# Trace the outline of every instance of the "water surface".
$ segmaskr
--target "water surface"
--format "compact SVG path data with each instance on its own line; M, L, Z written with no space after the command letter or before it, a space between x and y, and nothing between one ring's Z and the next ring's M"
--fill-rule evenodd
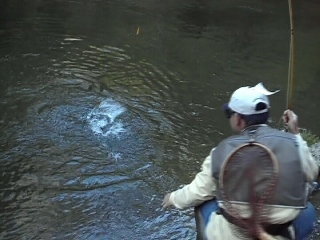
M290 34L287 1L225 1L189 0L181 2L169 1L133 1L35 0L31 1L3 0L0 5L0 164L2 171L0 186L1 198L0 205L0 239L195 239L195 227L192 209L162 211L160 205L165 193L191 181L210 149L231 134L228 124L221 111L221 105L227 101L233 90L241 86L262 82L271 90L281 89L280 93L272 97L272 125L276 126L285 107ZM294 109L300 116L300 125L320 135L318 126L319 80L320 33L318 25L320 18L318 1L295 2L296 50Z

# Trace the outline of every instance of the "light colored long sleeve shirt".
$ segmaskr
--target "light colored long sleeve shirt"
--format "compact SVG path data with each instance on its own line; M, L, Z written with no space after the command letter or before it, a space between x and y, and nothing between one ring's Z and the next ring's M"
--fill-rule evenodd
M204 202L215 198L216 194L216 179L212 177L211 166L211 152L208 157L206 157L202 165L201 170L195 177L191 183L171 193L170 200L174 206L180 209L197 206ZM211 214L209 222L205 229L208 240L213 240L226 239L233 240L242 239L233 234L233 233L231 224L221 215ZM316 178L318 174L318 166L311 153L307 144L303 139L300 134L296 134L296 139L298 143L299 152L302 165L307 180L312 186L312 183ZM270 223L277 224L285 223L292 220L297 217L300 212L300 209L274 207L270 212ZM282 239L284 238L278 237L276 239ZM216 149L212 149L213 152Z

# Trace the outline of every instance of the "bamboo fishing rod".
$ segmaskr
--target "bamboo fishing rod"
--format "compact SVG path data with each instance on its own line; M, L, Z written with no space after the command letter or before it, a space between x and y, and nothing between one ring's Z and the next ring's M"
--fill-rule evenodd
M294 74L294 49L294 30L293 13L292 0L288 0L289 9L290 25L291 32L290 39L290 47L289 60L288 75L287 94L287 100L286 105L287 109L292 109L293 101L293 94Z

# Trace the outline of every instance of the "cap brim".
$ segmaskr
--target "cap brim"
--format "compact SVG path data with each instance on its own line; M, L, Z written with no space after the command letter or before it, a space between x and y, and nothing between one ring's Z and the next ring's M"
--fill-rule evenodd
M223 110L227 110L230 109L229 105L230 104L227 103L223 104L222 108Z

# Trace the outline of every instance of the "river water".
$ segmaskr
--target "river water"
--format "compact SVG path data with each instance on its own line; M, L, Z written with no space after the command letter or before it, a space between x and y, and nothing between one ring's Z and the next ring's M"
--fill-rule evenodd
M192 209L181 211L174 210L162 211L160 205L165 193L191 181L210 149L231 133L220 106L227 101L233 90L241 86L262 82L271 90L281 89L280 93L272 97L272 124L276 127L286 104L286 94L290 33L287 1L274 0L227 0L223 1L193 0L178 1L160 0L149 1L83 0L0 0L0 7L0 190L0 239L195 239L195 227ZM320 28L320 3L316 0L294 2L296 43L294 107L300 118L300 125L320 136L318 108L320 80Z

